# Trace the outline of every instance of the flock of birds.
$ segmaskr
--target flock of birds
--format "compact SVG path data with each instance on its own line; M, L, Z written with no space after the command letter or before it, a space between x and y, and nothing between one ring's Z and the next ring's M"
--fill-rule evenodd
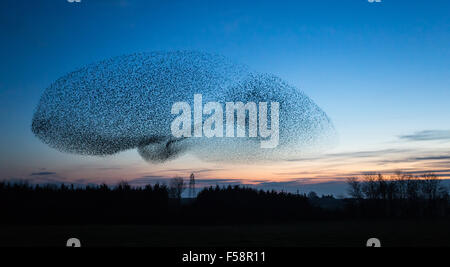
M104 156L135 148L145 160L152 162L164 162L175 158L185 153L190 153L205 161L241 161L254 162L264 160L278 160L296 158L312 152L316 152L333 145L336 139L336 132L330 119L315 103L302 92L274 75L257 73L243 65L235 63L221 56L192 51L140 53L116 57L85 66L58 79L44 91L32 120L32 131L40 140L59 151L87 155ZM203 102L279 102L279 145L272 149L261 149L258 138L173 138L170 126L175 116L171 114L171 108L174 102L187 102L192 104L194 94L202 94Z

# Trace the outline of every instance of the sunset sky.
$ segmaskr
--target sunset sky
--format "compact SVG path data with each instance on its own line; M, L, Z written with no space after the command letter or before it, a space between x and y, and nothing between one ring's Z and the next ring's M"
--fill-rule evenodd
M82 0L81 4L62 1L6 1L0 11L0 121L2 136L0 140L0 180L28 180L34 183L116 183L124 179L136 185L159 182L175 176L188 177L191 172L195 173L199 186L221 184L249 184L266 189L289 190L315 190L325 193L346 193L334 183L367 172L391 173L400 170L414 174L433 172L443 178L450 178L450 1L394 1L384 0L380 3L370 3L364 0L320 1L279 1L277 5L263 1L130 1ZM84 65L114 56L156 50L194 50L220 54L247 65L258 71L275 74L303 91L321 107L332 120L339 135L339 144L323 154L262 164L209 163L189 155L164 164L148 164L133 150L106 157L90 157L61 153L40 142L31 131L32 115L42 93L56 79ZM322 189L309 185L322 182Z

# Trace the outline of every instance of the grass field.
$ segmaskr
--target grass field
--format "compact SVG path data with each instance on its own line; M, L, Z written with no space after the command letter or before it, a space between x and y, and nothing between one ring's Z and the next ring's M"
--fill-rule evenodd
M73 237L80 239L83 247L117 246L178 247L306 247L338 246L363 247L368 238L375 237L380 239L383 246L450 246L450 221L446 220L432 221L403 221L355 221L305 222L294 224L270 225L234 225L212 226L141 225L105 226L101 225L71 226L0 226L0 246L52 246L63 247L68 238Z

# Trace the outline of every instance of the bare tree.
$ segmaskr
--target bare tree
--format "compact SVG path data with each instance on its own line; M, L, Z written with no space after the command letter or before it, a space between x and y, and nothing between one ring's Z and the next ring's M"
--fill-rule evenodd
M409 200L415 200L419 198L420 188L420 184L416 176L408 175L406 181L406 198Z
M363 197L361 182L355 177L351 177L353 178L348 178L347 181L348 187L349 185L348 194L353 198L358 199L362 199Z
M408 175L407 175L400 171L398 171L395 173L395 177L394 182L396 183L397 187L397 198L402 199L406 199L407 197L407 185L408 181L407 180L409 179Z
M421 187L420 189L423 197L429 200L434 200L438 197L438 193L440 182L440 181L435 174L424 174L422 177Z
M374 174L366 174L363 179L363 182L362 191L366 197L366 198L371 199L376 199L378 195L378 189L377 182L378 176Z
M393 179L392 178L386 181L387 186L386 191L387 189L387 197L389 200L398 199L400 194L399 184L398 184L397 180Z
M376 198L383 199L384 201L387 197L388 186L387 182L382 174L381 173L377 175L376 182Z
M183 178L177 177L176 178L172 178L169 183L169 193L170 197L175 198L180 200L182 194L185 189L185 186Z

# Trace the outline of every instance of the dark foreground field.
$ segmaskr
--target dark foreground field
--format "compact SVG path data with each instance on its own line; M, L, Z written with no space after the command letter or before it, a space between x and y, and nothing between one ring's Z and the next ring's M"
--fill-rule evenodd
M165 226L161 225L117 226L88 225L84 226L0 226L0 246L65 246L66 240L72 236L80 239L83 247L117 246L180 247L304 247L338 246L363 247L367 239L373 237L379 238L384 246L450 246L450 221L446 220L408 221L343 221L321 222L305 222L293 224L263 225L247 225L201 226L195 225L185 226L175 225Z

